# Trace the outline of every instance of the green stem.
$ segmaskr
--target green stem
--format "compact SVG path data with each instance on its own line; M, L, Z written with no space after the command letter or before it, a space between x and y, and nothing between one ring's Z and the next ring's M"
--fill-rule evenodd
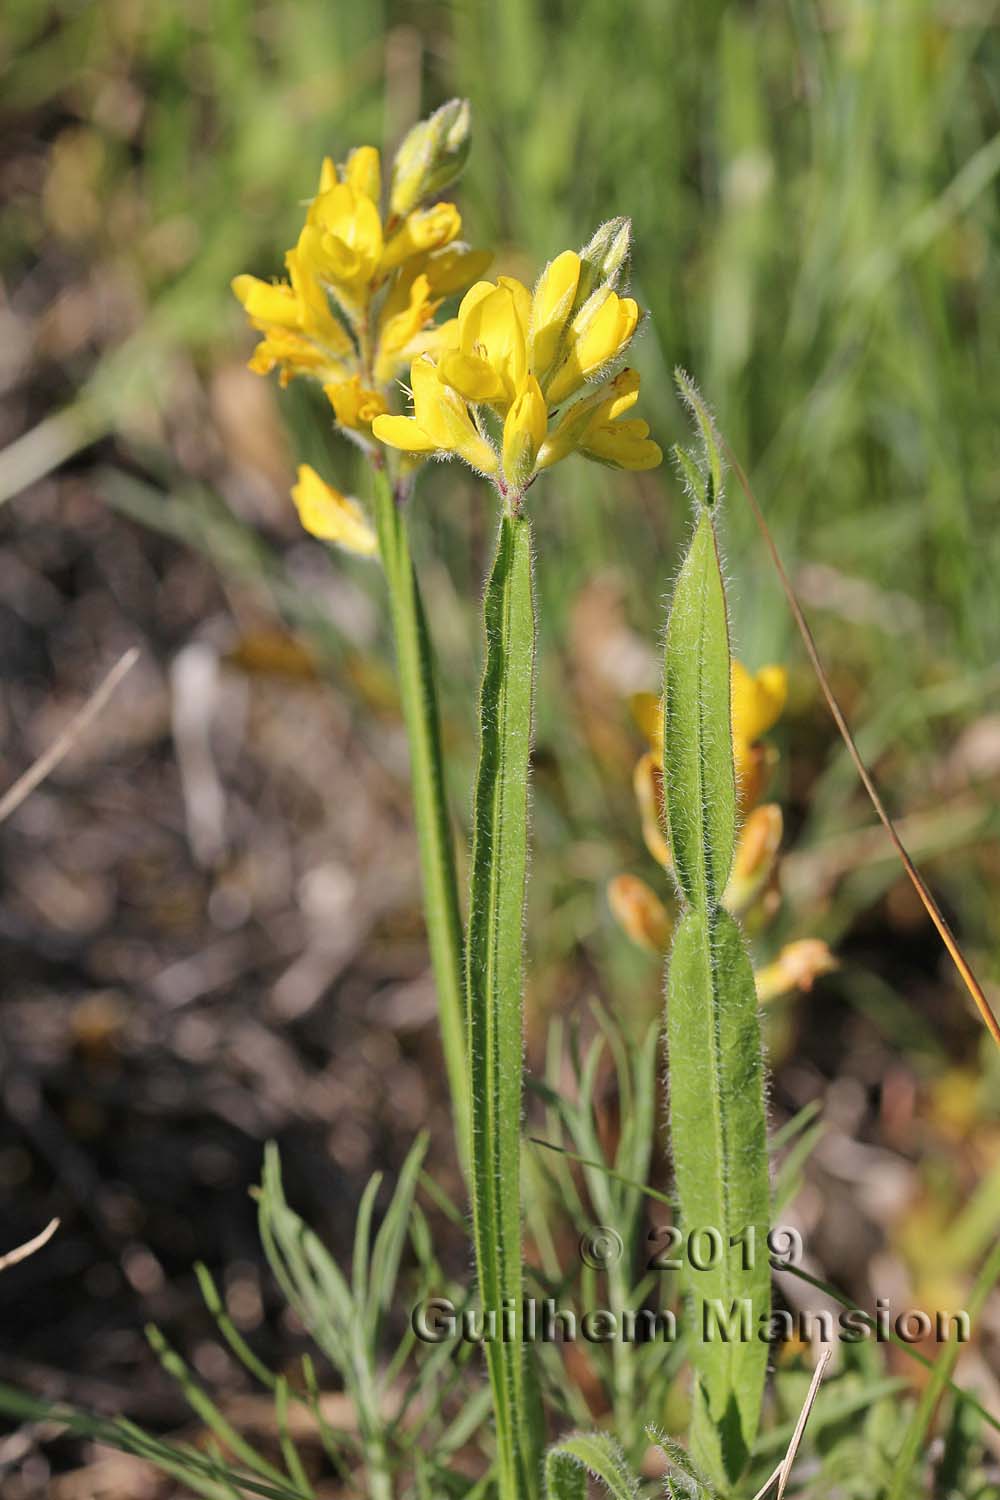
M414 811L419 848L429 946L437 990L442 1045L455 1118L456 1142L464 1172L469 1173L470 1111L466 1039L463 944L451 828L445 797L440 728L432 648L411 553L405 514L397 502L388 473L383 467L375 469L375 511L380 550L388 585L402 706L410 750Z
M525 516L506 513L501 521L495 560L484 598L485 667L480 699L481 747L473 816L472 866L467 964L469 1039L472 1079L474 1239L483 1314L496 1313L498 1337L486 1344L496 1426L499 1500L528 1500L539 1491L539 1438L526 1395L523 1335L520 1158L523 1051L523 933L528 837L527 791L530 753L535 639L530 524ZM507 1319L515 1324L512 1341L502 1335Z

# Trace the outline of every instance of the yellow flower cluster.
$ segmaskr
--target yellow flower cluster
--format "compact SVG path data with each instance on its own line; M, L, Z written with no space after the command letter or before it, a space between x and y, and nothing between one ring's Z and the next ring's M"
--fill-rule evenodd
M421 353L411 364L412 416L380 415L372 424L377 439L408 454L456 456L495 481L502 494L519 497L538 474L573 451L615 467L641 470L655 467L663 456L643 420L625 417L638 398L639 376L627 368L607 378L632 341L640 317L636 302L618 291L628 252L629 225L618 219L602 227L582 252L565 251L547 266L533 292L513 277L477 282L465 294L455 321L442 327L436 350ZM579 397L559 412L573 395Z
M338 424L364 443L370 443L372 420L389 411L398 375L418 356L438 349L451 334L433 323L443 299L464 289L488 267L492 254L469 249L460 239L461 217L454 203L424 203L460 170L468 140L468 106L454 100L411 131L397 155L386 210L382 208L382 169L379 151L370 145L356 148L339 168L327 158L295 247L286 253L287 279L273 284L249 275L236 276L231 287L262 337L249 364L258 374L278 370L282 384L303 375L321 382Z
M783 667L769 664L754 674L734 659L731 686L733 748L741 829L724 905L738 915L756 909L764 920L773 915L779 902L774 879L783 829L781 806L760 801L778 756L762 739L780 718L787 696L787 673ZM663 830L663 700L652 694L637 694L632 701L633 713L650 746L635 766L634 784L644 839L651 854L665 869L671 868L671 855ZM668 947L673 924L665 904L639 877L621 874L609 885L609 899L614 914L630 937L645 948L661 953ZM756 972L757 992L762 1002L796 989L809 990L816 978L836 966L826 943L808 937L784 946L774 961Z

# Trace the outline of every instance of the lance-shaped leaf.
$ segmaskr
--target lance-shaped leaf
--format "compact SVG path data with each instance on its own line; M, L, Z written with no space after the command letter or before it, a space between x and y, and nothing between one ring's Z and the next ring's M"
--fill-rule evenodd
M676 585L668 623L664 681L664 775L667 822L675 872L684 895L691 904L702 909L719 903L728 880L734 855L736 806L734 766L730 720L730 655L726 606L715 534L710 513L703 509Z
M588 1475L599 1480L612 1500L636 1500L638 1493L637 1479L632 1473L618 1444L606 1432L573 1433L547 1451L545 1465L545 1484L546 1500L586 1500Z
M499 1338L487 1343L487 1359L494 1397L500 1500L523 1500L537 1492L533 1431L525 1390L522 1332L522 1237L520 1171L523 1045L523 934L527 855L528 781L531 729L535 631L530 526L525 516L505 514L501 522L496 555L484 600L486 660L480 700L481 750L474 804L470 907L467 949L467 1004L471 1074L473 1218L480 1295L485 1311L509 1309L517 1327L514 1341Z
M731 714L731 662L726 601L713 517L722 473L710 418L689 381L681 389L697 417L706 452L700 470L712 476L708 489L697 492L698 522L677 582L668 624L664 679L664 795L673 864L685 903L669 960L667 986L670 1124L677 1196L686 1246L686 1278L696 1379L691 1430L692 1454L723 1490L730 1488L746 1464L758 1425L767 1361L767 1345L757 1335L771 1308L766 1239L770 1209L763 1066L755 984L740 928L720 904L731 870L737 829Z

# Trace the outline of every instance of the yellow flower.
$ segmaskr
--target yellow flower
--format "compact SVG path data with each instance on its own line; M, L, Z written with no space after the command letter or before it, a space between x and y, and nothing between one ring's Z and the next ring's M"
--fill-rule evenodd
M747 910L762 893L774 869L783 832L783 817L781 808L777 804L769 803L754 807L741 828L732 870L723 901L731 912L738 913Z
M780 951L776 960L757 971L755 975L758 998L763 1005L796 989L809 992L818 977L833 971L838 967L837 962L826 943L819 939L805 938L786 945Z
M552 405L558 405L582 386L592 375L621 356L631 341L638 323L638 307L633 299L620 297L607 287L598 289L574 317L567 328L565 352L554 374L545 387L547 398Z
M741 809L744 813L758 801L768 780L773 758L757 741L775 724L784 708L787 695L787 672L779 665L765 666L754 676L735 660L732 667L732 714L735 768Z
M310 206L306 224L301 233L298 244L299 257L341 298L354 304L363 299L379 267L383 250L382 220L376 204L364 193L358 191L345 182L339 182L328 191L317 195Z
M395 269L410 257L445 246L456 239L461 229L461 216L453 203L438 203L429 208L414 211L407 216L402 225L386 243L380 268L383 275Z
M326 157L296 245L285 257L288 279L274 284L246 275L233 279L233 290L262 338L249 364L259 374L278 369L282 385L298 375L316 379L330 388L331 406L339 424L368 442L372 417L389 412L398 374L420 356L457 345L457 324L433 325L442 298L460 291L484 271L492 256L457 242L462 220L453 203L420 204L459 172L468 144L468 104L456 99L407 136L405 171L398 156L393 171L393 207L386 219L382 212L382 162L377 148L363 145L352 151L340 167ZM400 214L398 204L406 198L408 210Z
M779 665L769 665L752 674L735 659L732 665L732 708L734 736L748 742L759 740L781 717L787 698L787 670Z
M354 149L349 153L343 172L343 181L356 192L364 195L377 205L381 196L381 158L377 148L370 146L362 146ZM325 187L321 176L320 193L331 187L336 179L335 174L333 180L328 182Z
M549 412L624 353L639 322L634 300L619 295L607 280L580 301L584 267L591 278L595 264L568 250L547 265L532 292L514 277L475 282L460 304L454 340L438 339L437 371L443 391L438 399L452 407L456 398L477 409L476 425L482 435L492 427L503 451L502 472L496 476L500 488L519 497L538 473L576 450L598 462L629 469L651 469L663 456L643 420L621 420L638 396L639 376L626 370L572 405L549 433ZM620 276L628 235L626 224L617 223L608 245L608 275ZM413 442L410 430L380 422L375 435L392 446Z
M358 375L353 375L348 380L330 383L324 386L324 392L333 408L337 421L341 426L358 431L370 429L372 421L387 410L386 403L377 391L364 388Z
M774 857L781 837L781 813L775 806L753 810L762 791L773 753L755 738L770 729L780 716L787 690L787 675L783 666L769 665L753 675L735 659L732 664L732 724L735 765L742 823L727 902L731 896L735 909L743 909L766 882L770 867L763 869L769 846ZM662 697L651 693L636 693L630 700L631 713L651 748L638 761L634 775L634 788L640 813L644 841L657 862L669 869L671 858L663 826L663 798L662 787L664 734ZM624 371L618 399L627 406L633 397Z
M539 455L539 468L547 468L574 450L597 461L616 467L634 470L650 469L662 462L662 449L648 437L648 424L640 420L621 420L622 416L638 400L639 376L634 370L626 369L587 396L570 406L555 427Z
M509 483L518 493L522 490L534 471L538 452L547 430L547 409L537 379L529 374L508 412L503 429L503 469Z
M381 441L409 453L453 452L476 470L488 476L496 475L499 467L496 451L478 432L461 397L439 381L433 359L423 355L411 366L411 382L414 410L413 417L385 415L376 418L372 425L373 435Z
M301 465L298 470L298 482L290 492L303 526L310 534L322 540L333 542L360 556L371 557L377 553L376 536L357 501L341 493L326 483L310 465Z
M541 379L547 378L560 347L567 322L571 314L579 283L581 265L580 256L571 250L557 256L544 270L537 284L533 295L530 333L532 365Z
M769 920L781 903L774 876L783 829L783 814L778 804L753 805L762 783L760 771L768 751L758 738L776 723L786 699L787 677L784 668L771 664L753 675L737 661L732 662L732 728L737 774L741 763L752 765L756 778L751 786L740 785L741 823L732 869L721 904L734 915L753 910L757 924ZM636 764L633 781L644 841L656 862L668 870L673 864L664 825L663 766L664 737L663 698L642 692L629 700L632 714L650 746ZM658 952L666 950L673 925L670 912L639 878L622 874L608 885L609 907L628 936L641 947ZM817 978L838 966L827 945L820 940L806 937L783 946L775 960L754 973L761 1004L796 989L809 990ZM618 395L630 395L627 386Z
M527 327L531 301L527 288L514 278L501 277L497 283L477 282L465 294L458 312L458 350L442 355L439 366L440 379L473 404L492 403L505 411L515 399L528 372Z
M429 279L426 274L419 274L410 281L402 278L393 289L383 306L378 323L377 352L375 363L375 379L380 383L387 383L417 352L413 343L431 320L441 302L431 300Z
M668 911L656 893L639 877L623 874L616 877L609 883L607 893L611 911L627 934L635 943L651 952L663 954L669 946L673 925Z

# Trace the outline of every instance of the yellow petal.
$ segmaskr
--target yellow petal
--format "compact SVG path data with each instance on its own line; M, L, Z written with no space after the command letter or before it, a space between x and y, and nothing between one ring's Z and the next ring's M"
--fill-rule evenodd
M307 228L318 232L314 236L300 236L300 246L322 275L355 294L373 280L381 258L383 246L381 218L377 207L368 196L357 191L347 183L339 183L315 199L309 208Z
M455 205L450 203L438 203L429 208L416 210L408 215L401 226L386 243L380 269L382 275L386 275L411 256L446 245L456 238L461 229L461 217Z
M301 465L298 470L298 481L291 493L303 526L308 532L319 539L334 542L359 555L372 557L377 551L376 536L358 503L327 484L310 465Z
M437 296L449 296L465 288L485 271L493 259L492 251L471 250L464 246L450 246L430 253L422 267L423 272L427 275L431 290Z
M652 749L662 758L664 738L664 707L662 697L653 693L641 692L633 695L628 702L633 718Z
M635 471L650 470L662 462L662 451L658 444L648 438L648 424L638 419L632 422L624 421L613 422L589 431L586 438L580 445L580 451L586 456L615 467Z
M539 456L538 467L545 468L567 456L585 443L589 432L611 421L636 403L639 389L639 374L633 369L623 369L611 380L600 385L568 407L545 443Z
M428 278L424 275L417 275L407 288L405 283L394 289L386 303L380 316L375 369L376 380L384 383L391 379L399 367L413 356L412 342L433 316L440 302L430 300Z
M557 406L603 366L621 355L633 336L638 320L638 307L632 298L619 298L615 292L601 287L580 310L569 327L567 356L545 390L549 403Z
M530 342L532 363L536 374L544 377L555 357L575 298L580 274L580 258L575 252L567 251L559 255L546 267L535 288L532 301Z
M250 318L258 325L272 324L294 330L300 326L300 302L292 288L284 283L272 284L250 275L243 274L232 279L231 288Z
M503 430L503 467L506 481L517 494L523 490L534 472L536 458L547 431L547 407L538 382L534 376L528 376L522 389L508 411Z
M324 392L333 408L337 422L341 426L360 431L368 429L375 418L387 411L386 402L378 392L363 387L359 376L355 375L347 380L323 385Z
M458 392L466 400L476 404L494 402L504 395L504 384L501 378L486 361L478 356L450 350L442 355L438 367L439 378Z
M439 446L429 435L425 433L414 419L398 415L382 415L375 418L372 424L372 433L375 438L391 447L412 453L430 453L438 450Z
M337 183L338 179L336 165L331 157L325 156L322 163L318 189L318 194L326 193Z
M344 181L356 192L362 194L377 204L381 195L381 172L380 155L377 148L370 146L361 146L351 151L344 168Z
M754 902L768 882L775 864L783 830L782 809L774 803L758 806L749 814L740 831L733 868L724 897L724 905L735 914L742 913Z
M779 665L769 665L752 675L739 661L734 661L732 668L732 713L734 738L751 743L757 740L775 724L783 711L787 696L787 671Z
M837 962L826 943L817 939L801 939L783 947L775 961L759 970L755 976L758 998L762 1004L795 990L809 991L818 977L833 971L838 967Z
M664 812L662 758L648 751L636 764L633 779L633 784L640 813L643 837L649 851L657 862L667 869L672 863L669 847L664 832Z
M527 370L527 347L526 334L530 295L522 284L511 278L502 278L495 288L479 282L467 293L459 310L459 318L462 352L485 360L501 379L503 386L504 400L509 403L514 400L523 383ZM484 293L481 289L484 285L489 289Z
M344 326L332 312L329 299L310 262L296 249L287 252L285 259L292 286L298 299L302 330L339 357L353 353L353 344Z
M471 419L465 401L450 387L440 380L433 360L425 356L415 361L410 369L416 421L438 449L456 454L476 470L487 475L494 475L498 469L498 459L494 449L479 433Z

